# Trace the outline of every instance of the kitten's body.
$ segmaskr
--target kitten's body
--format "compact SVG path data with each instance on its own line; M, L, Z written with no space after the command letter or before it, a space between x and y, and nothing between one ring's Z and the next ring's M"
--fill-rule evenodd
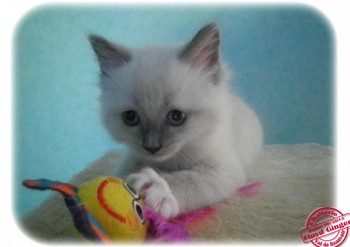
M90 39L100 62L101 70L102 106L105 125L116 140L126 143L130 148L122 163L112 175L125 177L154 209L169 217L203 207L226 198L246 182L244 167L252 163L257 156L262 146L262 132L260 124L254 112L239 98L231 94L227 80L228 74L218 57L219 36L215 25L204 27L187 46L176 47L148 48L130 51L107 42L99 37L94 36ZM176 126L169 124L169 113L175 109L185 113L186 119L181 125ZM135 126L127 126L120 115L129 110L137 112L140 120ZM151 151L147 148L149 143L158 143L157 151Z

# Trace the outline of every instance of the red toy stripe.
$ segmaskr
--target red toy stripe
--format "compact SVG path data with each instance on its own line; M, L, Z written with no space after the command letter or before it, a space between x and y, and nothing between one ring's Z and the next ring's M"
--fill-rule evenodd
M92 223L90 223L90 226L91 228L94 232L99 238L102 242L107 243L111 243L111 241L108 236L103 233L103 232L98 229L98 227Z
M107 186L109 182L114 182L107 179L100 184L100 185L98 189L98 200L100 204L106 211L109 214L113 217L117 219L123 223L126 223L126 219L117 213L112 210L107 203L104 197L103 196L105 187Z
M72 187L65 185L55 185L57 186L52 186L52 189L56 190L66 195L72 196L76 196L76 194L72 189Z
M27 180L22 183L27 187L33 187L41 183L39 181L31 180Z

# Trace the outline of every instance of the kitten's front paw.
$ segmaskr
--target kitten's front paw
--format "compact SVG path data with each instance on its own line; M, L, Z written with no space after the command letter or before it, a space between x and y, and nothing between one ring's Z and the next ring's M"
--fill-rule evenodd
M138 173L129 175L126 181L129 184L144 198L145 203L161 214L166 218L171 218L177 216L179 212L179 209L177 201L170 189L167 182L161 177L151 168L145 168Z

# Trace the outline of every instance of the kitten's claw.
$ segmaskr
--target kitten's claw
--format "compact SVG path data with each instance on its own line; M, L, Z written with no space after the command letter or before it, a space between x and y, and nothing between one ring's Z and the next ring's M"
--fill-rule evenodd
M178 204L176 199L172 193L166 181L161 177L151 168L145 168L138 173L129 175L126 181L129 184L144 198L145 204L151 206L154 210L158 212L166 218L171 218L177 216L179 212Z

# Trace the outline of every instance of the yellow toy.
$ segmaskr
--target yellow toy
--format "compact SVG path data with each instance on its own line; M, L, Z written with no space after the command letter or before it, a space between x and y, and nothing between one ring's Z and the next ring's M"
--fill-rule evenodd
M31 189L44 190L50 189L59 192L64 196L65 202L73 218L74 224L77 230L85 237L91 240L106 242L117 241L144 241L146 237L146 226L143 211L141 206L143 202L139 195L129 186L120 179L111 177L98 177L78 187L70 184L45 179L33 180L27 180L23 181L23 185Z

